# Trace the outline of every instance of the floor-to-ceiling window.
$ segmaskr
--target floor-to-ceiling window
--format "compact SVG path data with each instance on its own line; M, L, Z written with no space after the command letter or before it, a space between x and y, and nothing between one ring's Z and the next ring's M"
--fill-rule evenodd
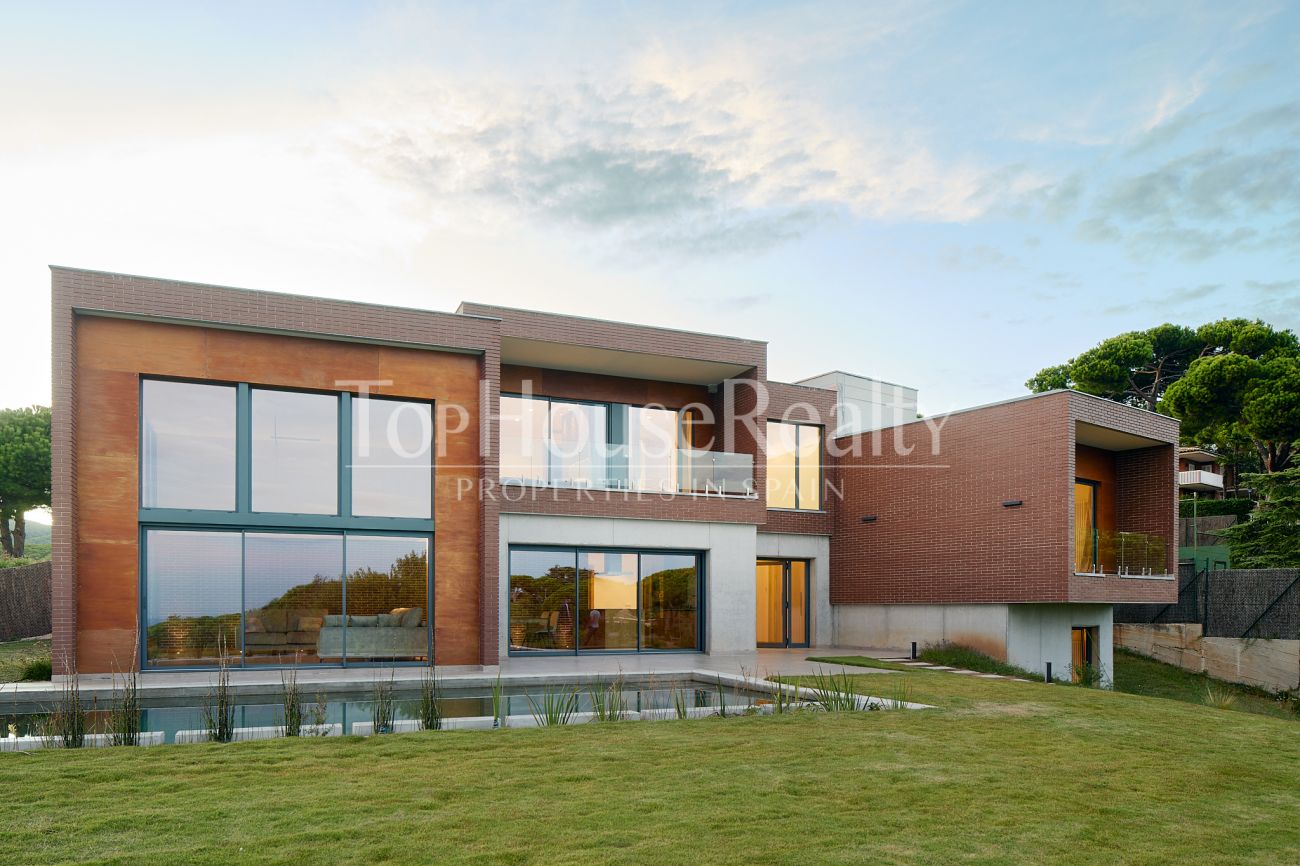
M817 510L822 508L821 496L822 488L821 445L822 429L815 425L770 421L766 425L767 507L772 509Z
M694 436L701 423L696 410L579 401L533 396L503 395L500 400L500 480L504 483L545 486L620 489L665 493L677 492L752 495L752 457L694 448Z
M205 667L223 657L233 665L421 662L432 655L430 558L432 551L432 407L428 402L222 384L144 380L141 391L141 654L146 667Z
M509 648L511 653L607 651L694 650L702 649L700 629L701 557L695 552L615 550L592 548L512 547L509 552Z

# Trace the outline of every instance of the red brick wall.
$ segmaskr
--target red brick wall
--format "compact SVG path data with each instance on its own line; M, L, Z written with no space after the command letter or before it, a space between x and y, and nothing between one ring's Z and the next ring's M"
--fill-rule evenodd
M941 426L936 443L923 421L836 441L841 450L857 439L861 453L838 457L838 475L845 492L833 518L831 593L832 603L979 603L1065 601L1068 597L1070 468L1073 446L1068 430L1068 402L1065 394L992 406L931 420ZM1002 507L1003 500L1023 500L1019 508ZM874 524L861 522L868 514L877 516ZM895 440L905 453L896 453Z

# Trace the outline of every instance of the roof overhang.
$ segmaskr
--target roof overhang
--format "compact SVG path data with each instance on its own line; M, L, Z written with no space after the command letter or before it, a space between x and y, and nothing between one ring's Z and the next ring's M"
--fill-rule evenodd
M501 337L501 363L642 379L703 385L712 385L745 373L750 367L733 363L694 359L675 356L601 348L515 337Z
M1166 441L1141 436L1117 429L1096 425L1079 420L1076 424L1076 444L1088 446L1110 451L1124 451L1172 444Z

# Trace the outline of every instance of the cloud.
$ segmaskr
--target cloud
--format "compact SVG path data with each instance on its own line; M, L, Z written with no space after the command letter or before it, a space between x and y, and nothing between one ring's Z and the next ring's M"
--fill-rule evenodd
M468 85L429 73L371 82L344 97L344 112L355 125L348 135L350 146L379 174L407 190L434 221L469 215L485 224L518 219L642 251L667 250L690 255L759 250L795 238L819 223L845 215L872 220L953 222L978 218L999 197L1028 183L1020 168L986 169L967 164L944 165L907 131L869 127L825 111L804 95L746 75L745 63L728 70L689 70L641 61L596 83L580 80L521 87L506 82Z
M1194 302L1203 301L1221 292L1225 287L1223 283L1208 283L1195 286L1176 288L1162 295L1141 299L1133 302L1106 307L1101 311L1105 315L1117 315L1131 312L1155 309L1171 312Z

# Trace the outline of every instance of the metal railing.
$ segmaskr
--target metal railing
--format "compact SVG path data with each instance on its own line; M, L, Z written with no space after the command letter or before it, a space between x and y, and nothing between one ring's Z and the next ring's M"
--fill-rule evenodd
M1169 542L1164 537L1146 533L1105 530L1094 530L1091 534L1091 544L1081 551L1076 551L1076 572L1091 574L1113 574L1125 576L1163 576L1169 574L1168 559Z

